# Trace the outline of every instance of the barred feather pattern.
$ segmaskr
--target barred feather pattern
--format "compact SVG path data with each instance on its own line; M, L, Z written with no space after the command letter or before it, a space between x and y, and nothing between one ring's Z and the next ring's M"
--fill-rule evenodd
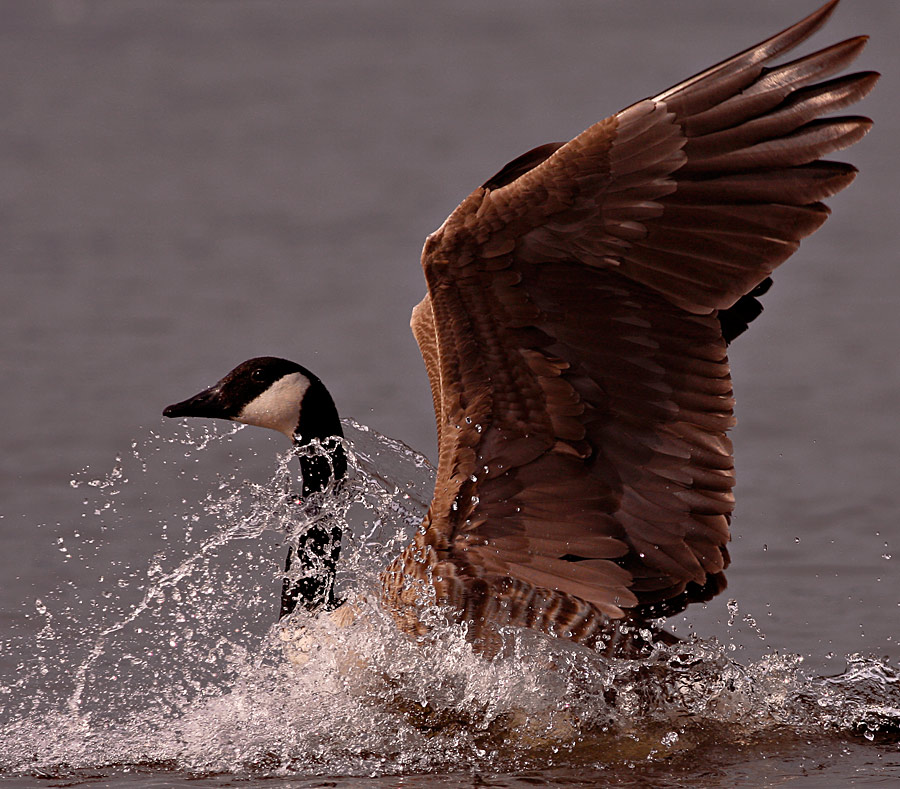
M860 36L777 66L771 63L822 26L838 2L834 0L783 32L591 127L569 142L542 145L513 161L471 194L427 241L421 258L429 292L413 313L412 326L428 370L437 418L439 460L434 499L417 538L383 574L384 597L405 632L423 634L422 606L435 603L469 625L470 638L488 654L497 652L496 634L505 625L524 626L583 643L611 643L618 623L669 615L724 589L734 473L728 430L733 423L733 397L726 348L762 310L757 300L771 284L770 276L829 215L823 200L849 185L857 170L822 158L861 139L872 123L859 116L825 117L863 98L878 78L872 71L834 77L858 56L867 39Z

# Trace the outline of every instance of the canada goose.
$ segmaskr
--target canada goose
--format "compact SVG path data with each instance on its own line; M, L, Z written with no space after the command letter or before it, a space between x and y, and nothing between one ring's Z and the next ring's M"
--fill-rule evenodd
M778 35L592 126L571 141L540 146L510 162L467 197L425 244L422 259L428 293L412 314L411 326L427 366L437 423L439 462L433 500L416 537L383 572L382 600L403 632L423 635L422 602L433 601L467 623L471 642L490 653L502 625L524 626L599 648L617 638L620 623L638 624L680 612L692 602L708 600L724 588L734 475L730 440L733 400L726 348L759 314L771 274L830 213L820 201L850 185L856 168L820 158L857 142L872 125L865 117L820 118L864 97L879 77L872 71L822 81L849 65L866 45L859 36L782 65L766 65L807 38L827 20L839 1L833 1ZM341 434L335 406L321 382L301 366L272 357L248 360L202 394L166 409L164 415L218 417L276 429L300 444ZM284 613L297 601L314 610L334 604L332 583L339 533L308 534L307 547L326 554L327 573L301 589L285 588ZM347 469L341 448L334 443L333 467L304 465L304 488L308 493Z

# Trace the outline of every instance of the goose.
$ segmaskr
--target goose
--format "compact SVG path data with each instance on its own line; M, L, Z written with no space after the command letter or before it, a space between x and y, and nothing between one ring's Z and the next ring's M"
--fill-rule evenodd
M850 185L857 169L822 157L859 141L872 125L864 116L823 117L866 96L880 76L871 70L834 78L860 54L868 37L855 37L785 63L772 63L823 26L839 1L833 0L779 34L593 125L570 141L541 145L513 160L471 193L425 242L421 260L428 292L412 312L411 325L430 380L440 453L432 502L411 543L382 571L380 600L403 633L419 638L430 631L424 608L439 605L484 655L496 652L499 634L525 627L602 650L619 642L620 636L713 597L725 588L735 466L727 432L735 421L727 348L758 315L773 272L830 213L822 201ZM214 417L278 430L298 445L327 441L331 458L301 457L304 496L342 478L347 470L337 409L322 381L300 365L270 356L244 361L212 387L163 411L166 417ZM340 527L313 527L286 563L318 561L318 576L284 581L281 615L301 606L315 613L336 607L333 582L340 544Z

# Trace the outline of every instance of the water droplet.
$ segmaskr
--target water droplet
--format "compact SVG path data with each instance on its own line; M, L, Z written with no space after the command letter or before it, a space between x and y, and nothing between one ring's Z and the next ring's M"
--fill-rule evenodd
M669 747L673 746L677 742L679 738L678 733L674 731L670 731L661 738L661 742L664 746Z

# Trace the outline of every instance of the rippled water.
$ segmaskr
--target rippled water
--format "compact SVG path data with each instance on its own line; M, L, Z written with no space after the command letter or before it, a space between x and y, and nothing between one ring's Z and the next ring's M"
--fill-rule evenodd
M624 783L664 771L674 786L747 757L801 765L838 763L844 753L869 748L872 763L900 770L900 667L874 658L849 655L844 672L824 679L807 673L799 656L774 654L743 664L719 641L693 638L674 647L660 647L644 661L606 660L590 650L518 630L509 654L490 663L471 653L462 626L442 625L419 643L402 636L376 602L377 574L422 517L434 471L425 458L361 425L347 423L353 472L350 485L301 506L296 503L293 453L283 454L270 481L251 484L237 476L203 479L208 445L229 443L237 430L147 438L100 478L81 475L71 483L83 494L88 531L76 546L57 545L81 569L104 572L96 586L57 589L35 603L36 624L0 645L0 654L19 657L0 685L4 725L0 739L0 771L6 775L79 783L101 777L116 784L225 785L234 780L316 786L313 776L342 776L344 786L377 775L442 775L446 785L467 785L473 775L505 774L498 785L515 785L537 770L537 780L576 785L592 780ZM337 518L351 526L345 541L339 591L358 612L349 626L299 613L286 623L274 624L280 544L318 518ZM146 566L140 559L126 567L109 558L121 531L138 526L156 534L163 546ZM184 488L165 509L136 520L126 500L139 500L170 475Z

